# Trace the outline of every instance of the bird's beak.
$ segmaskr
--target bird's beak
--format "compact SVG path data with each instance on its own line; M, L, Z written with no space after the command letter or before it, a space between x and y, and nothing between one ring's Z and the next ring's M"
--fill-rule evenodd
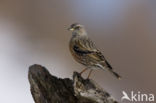
M73 29L75 28L71 28L71 27L66 30L71 31L75 30Z

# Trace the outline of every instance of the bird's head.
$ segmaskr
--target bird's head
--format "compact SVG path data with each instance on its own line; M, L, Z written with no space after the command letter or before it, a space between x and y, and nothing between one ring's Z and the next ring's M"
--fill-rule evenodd
M71 25L68 29L68 30L73 32L74 34L81 35L86 35L87 34L85 29L84 26L78 23L75 23Z

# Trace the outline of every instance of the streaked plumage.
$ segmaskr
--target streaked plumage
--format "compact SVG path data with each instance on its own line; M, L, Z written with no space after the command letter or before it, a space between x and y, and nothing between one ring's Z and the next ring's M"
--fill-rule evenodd
M119 79L121 77L116 73L114 72L111 66L106 60L102 53L97 49L95 45L88 36L87 33L84 28L83 25L81 25L77 23L73 24L72 24L69 29L70 30L72 31L72 37L70 41L69 46L71 53L76 61L84 65L85 66L87 67L85 68L91 69L95 69L99 68L101 69L110 71L111 73ZM89 74L90 75L91 71Z

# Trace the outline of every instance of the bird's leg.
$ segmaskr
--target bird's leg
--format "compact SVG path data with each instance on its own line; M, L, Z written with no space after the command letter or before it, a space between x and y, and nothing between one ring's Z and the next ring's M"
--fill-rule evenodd
M89 68L86 68L80 72L80 75L88 69Z
M91 69L87 78L88 80L93 70Z

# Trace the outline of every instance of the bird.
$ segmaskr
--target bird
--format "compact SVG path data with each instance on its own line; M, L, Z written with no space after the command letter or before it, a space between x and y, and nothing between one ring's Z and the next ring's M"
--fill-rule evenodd
M69 48L72 55L75 60L79 63L85 66L85 68L79 73L81 74L87 70L90 69L90 71L87 78L89 79L90 76L93 70L98 69L106 70L108 71L114 76L118 79L121 79L121 77L118 73L117 74L107 60L105 58L101 51L95 46L95 44L89 37L84 26L78 23L74 23L72 24L71 24L69 28L67 29L73 33L70 34L72 34L71 38L69 42Z

